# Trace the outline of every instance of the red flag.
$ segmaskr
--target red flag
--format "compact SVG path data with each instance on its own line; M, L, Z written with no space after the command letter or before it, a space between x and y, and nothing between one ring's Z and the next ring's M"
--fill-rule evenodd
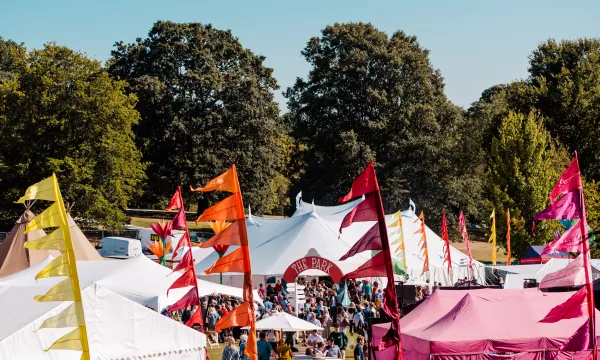
M339 231L341 233L343 228L350 226L353 222L378 221L376 206L376 194L372 193L367 195L364 200L359 203L353 210L346 215L342 221Z
M472 270L472 265L473 259L469 241L468 234L466 226L466 222L462 211L460 211L459 218L459 232L460 232L467 249L469 260L469 266Z
M573 190L582 188L582 184L581 179L577 155L569 165L566 170L562 174L549 197L551 204L553 204L557 197L572 191Z
M251 270L247 267L248 262L244 261L244 255L243 247L240 247L229 254L225 256L218 259L209 269L205 270L205 274L218 273L230 273L228 272L243 273Z
M352 279L368 277L372 277L387 276L384 260L384 252L381 251L355 270L343 276L344 279Z
M197 282L194 269L191 267L185 272L168 288L167 292L167 296L168 296L169 290L172 289L180 288L184 288L188 286L196 286Z
M339 204L340 203L346 202L352 199L369 193L378 190L379 188L375 173L373 162L371 161L365 169L354 181L351 188L350 192L346 195L338 200Z
M191 241L189 233L189 231L186 226L186 229L182 237L181 237L173 251L172 260L176 257L179 249L184 246L192 248L191 247Z
M187 224L187 222L184 208L182 207L181 207L175 216L172 222L172 228L175 229L181 229L186 228Z
M581 231L581 227L578 219L577 223L573 224L570 229L566 230L559 238L553 241L546 246L542 252L541 255L549 254L562 251L565 252L574 252L583 253L583 238ZM587 225L585 227L587 230Z
M192 254L192 250L190 247L183 256L179 263L177 264L172 273L182 270L186 270L192 266L194 266L193 258Z
M443 263L448 263L448 272L450 275L451 268L452 268L449 238L447 226L445 210L443 210L442 216L441 237L444 241L444 259Z
M382 244L381 240L379 227L379 223L375 223L351 248L346 254L342 256L339 260L342 261L359 253L368 250L382 250Z
M183 202L181 193L181 189L179 186L178 188L170 201L170 202L166 211L171 211L175 209L179 209L183 208Z
M224 220L237 220L244 219L245 215L242 209L238 209L237 205L239 193L237 193L230 196L216 204L206 209L202 214L196 221L197 222L205 221Z
M240 326L240 327L249 326L251 318L250 319L251 310L247 301L245 301L239 306L219 319L216 324L216 331L219 332L224 329ZM254 315L252 313L252 318Z
M173 312L179 310L184 309L189 306L199 305L198 291L196 287L192 287L180 300L168 307L169 312Z
M587 311L588 302L587 301L587 287L583 286L580 290L576 292L565 302L551 309L549 313L541 320L538 322L547 323L553 323L565 319L570 319L584 316Z
M203 320L202 313L202 309L199 305L196 310L189 320L185 323L186 326L191 327L195 324L198 324L202 326L204 325ZM203 331L201 332L204 332L204 328Z

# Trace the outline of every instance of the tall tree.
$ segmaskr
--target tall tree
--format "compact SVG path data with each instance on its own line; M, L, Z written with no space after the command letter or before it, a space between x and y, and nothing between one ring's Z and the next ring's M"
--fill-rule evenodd
M144 161L149 162L147 192L144 201L149 206L168 200L175 186L204 184L218 173L226 171L234 162L239 170L241 187L249 204L260 213L280 212L287 199L286 195L289 182L282 172L286 168L291 141L284 130L272 92L279 87L272 75L273 70L263 65L265 58L245 49L231 32L214 29L210 24L161 22L154 24L146 39L138 39L132 44L116 43L108 69L116 77L131 82L131 90L139 99L137 107L143 119L135 129L139 146L144 154ZM207 199L200 198L199 211Z
M380 179L386 211L398 210L409 195L427 212L440 215L444 206L477 208L483 184L477 177L486 168L472 169L467 158L472 155L462 152L463 140L468 136L462 110L450 103L444 95L443 79L438 71L433 69L428 58L429 52L420 46L416 38L399 31L390 37L370 24L360 23L327 25L320 37L312 38L301 53L312 67L306 80L300 78L285 92L290 113L287 117L296 139L305 150L297 153L306 168L294 185L294 192L302 189L304 197L311 197L332 204L371 158L375 161Z
M490 153L488 175L490 198L490 207L496 208L498 233L505 233L505 209L510 209L512 222L511 229L511 247L514 259L521 257L530 245L544 244L552 239L552 231L561 228L556 222L542 222L536 225L534 238L531 231L533 217L548 205L548 196L565 167L569 162L569 156L565 149L555 141L544 127L543 119L536 112L531 112L527 115L510 111L503 119L498 130L498 135L493 138ZM500 243L504 243L505 236L499 236Z
M10 204L22 194L28 184L34 183L56 171L59 177L66 201L75 203L74 214L96 221L105 226L116 227L123 225L128 220L123 210L131 199L139 193L140 185L144 178L144 167L140 161L141 153L136 149L131 128L140 119L135 107L135 96L124 94L126 82L113 80L98 61L91 60L82 54L56 44L47 44L42 49L28 52L20 45L0 40L0 70L5 76L0 78L0 132L3 136L0 146L0 209L6 219L10 211L22 211Z

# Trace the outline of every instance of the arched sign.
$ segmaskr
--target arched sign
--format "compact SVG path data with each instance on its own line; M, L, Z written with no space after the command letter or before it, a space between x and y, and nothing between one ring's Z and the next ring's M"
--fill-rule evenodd
M288 283L294 282L297 276L304 271L313 269L322 271L332 278L335 283L339 283L343 276L341 269L331 261L321 257L315 256L308 256L295 261L287 268L283 275L283 280Z

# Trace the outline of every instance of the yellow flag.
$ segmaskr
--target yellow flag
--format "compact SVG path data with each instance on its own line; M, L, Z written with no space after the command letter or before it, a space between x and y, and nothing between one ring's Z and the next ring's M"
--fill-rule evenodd
M31 186L26 190L25 195L20 198L16 203L23 203L28 200L41 200L56 201L54 185L54 178L55 177L51 176Z
M491 214L490 219L492 219L491 230L491 234L488 242L492 242L492 265L496 265L496 234L495 213L495 209L494 209Z
M35 279L51 277L66 276L70 276L70 272L67 253L64 253L53 260L49 263L36 275Z
M42 324L39 329L46 328L57 328L72 327L76 327L80 326L77 315L77 304L78 303L74 302L58 314L51 317L45 320Z
M71 279L67 278L57 284L53 287L44 295L36 295L34 298L35 300L40 302L59 301L74 301L74 294L72 288Z
M64 234L62 228L58 228L47 235L35 240L27 241L24 246L26 249L33 250L57 250L62 252L66 251L64 240Z
M38 215L27 224L25 234L33 230L44 229L44 228L61 226L61 222L60 209L58 202L56 202Z
M54 342L49 348L43 351L49 352L47 351L51 350L67 350L82 351L81 338L80 329L79 327L66 334Z

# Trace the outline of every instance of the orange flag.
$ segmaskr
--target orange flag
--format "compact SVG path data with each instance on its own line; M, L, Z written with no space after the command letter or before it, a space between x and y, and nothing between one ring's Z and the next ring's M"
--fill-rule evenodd
M421 250L423 250L423 266L421 275L429 271L429 262L427 242L426 236L426 232L424 220L424 215L422 210L419 216L414 222L415 223L420 220L421 221L420 228L414 234L421 234L421 238L418 244L421 245Z
M205 274L218 273L226 273L231 272L242 273L250 271L250 270L245 264L249 263L244 261L244 253L243 251L244 247L241 247L227 255L217 260L209 269L205 270Z
M244 219L245 217L243 210L236 207L238 194L233 194L220 202L206 209L202 214L196 221L197 222L205 221L226 220L233 220Z
M237 246L241 246L240 231L239 230L240 225L239 221L235 221L221 232L218 233L207 241L200 244L200 247L204 248L208 248L221 245L229 246L232 245Z
M239 306L233 310L229 312L224 316L217 321L216 326L216 331L219 332L224 329L232 327L242 327L250 325L250 310L249 303L246 301Z
M209 192L210 191L224 191L234 193L240 192L235 180L234 172L233 167L228 170L222 174L210 181L203 187L199 187L195 189L190 186L191 191Z

